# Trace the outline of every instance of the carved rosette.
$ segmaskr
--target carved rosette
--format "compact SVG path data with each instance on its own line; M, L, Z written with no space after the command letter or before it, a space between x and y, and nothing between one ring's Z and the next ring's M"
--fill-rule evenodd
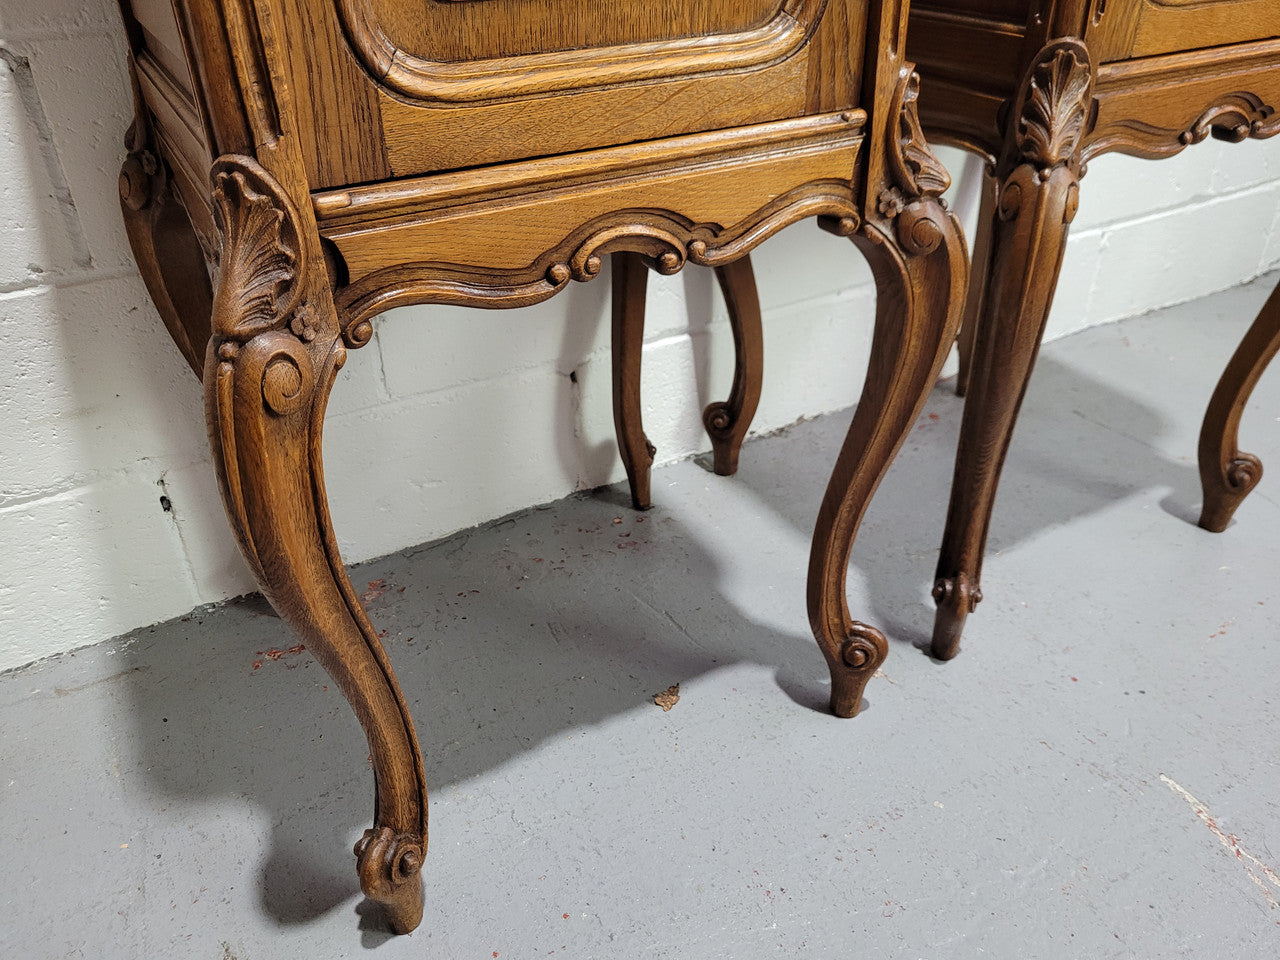
M887 159L893 185L882 191L878 198L877 211L884 218L895 223L898 240L907 251L916 254L926 254L936 249L943 240L946 229L946 203L940 197L950 185L950 175L931 150L925 138L918 115L919 77L911 64L904 64L891 105L891 112L897 116L896 135L891 142Z

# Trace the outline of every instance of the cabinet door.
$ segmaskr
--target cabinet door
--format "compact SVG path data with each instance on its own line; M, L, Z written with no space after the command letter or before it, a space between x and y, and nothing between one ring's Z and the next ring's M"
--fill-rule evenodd
M629 0L282 0L287 20L284 35L293 82L311 135L317 187L523 159L856 107L866 11L866 0L664 0L660 4ZM365 147L332 145L333 138L356 136L353 125L370 125Z
M1094 48L1102 62L1195 50L1257 40L1280 37L1280 0L1095 0L1094 13L1098 43Z

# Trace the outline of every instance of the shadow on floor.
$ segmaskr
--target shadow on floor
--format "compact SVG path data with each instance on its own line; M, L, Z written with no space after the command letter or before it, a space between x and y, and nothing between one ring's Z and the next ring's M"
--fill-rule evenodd
M659 691L737 662L764 665L792 700L814 710L826 710L827 672L802 616L784 630L752 621L726 594L722 565L657 496L653 512L635 514L621 484L360 566L352 576L385 640L418 726L433 791L489 775L536 745L646 704ZM266 810L272 829L260 870L261 906L281 924L300 923L338 907L355 889L351 847L373 811L364 737L334 685L260 600L235 604L166 625L127 648L132 698L145 765L156 792L194 807L207 798L237 797ZM1041 359L1006 469L989 546L993 553L1157 484L1172 486L1168 511L1176 515L1199 498L1194 462L1174 462L1147 443L1169 427L1154 410L1048 357ZM947 384L938 387L873 504L854 548L853 569L871 598L870 609L852 611L884 630L895 643L926 644L933 616L928 592L945 510L962 403ZM807 539L831 462L848 421L845 415L797 425L783 437L758 439L744 451L740 475L727 483L725 524L737 524L732 512L758 501ZM382 943L378 919L360 906L366 946ZM784 589L803 591L802 570ZM750 540L743 544L744 565L753 559ZM231 855L260 857L253 847Z

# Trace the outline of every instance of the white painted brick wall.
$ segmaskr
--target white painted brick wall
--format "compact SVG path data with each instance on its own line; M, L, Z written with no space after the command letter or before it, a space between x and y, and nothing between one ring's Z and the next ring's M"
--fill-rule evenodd
M118 210L115 185L130 108L119 17L111 0L5 0L0 16L0 482L0 670L96 641L253 589L223 519L204 439L200 392L160 324L132 264ZM607 277L531 309L505 312L420 307L395 311L380 321L374 343L353 354L333 395L326 436L326 473L345 556L352 562L425 541L523 507L622 478L611 421ZM1161 164L1106 156L1091 164L1050 324L1051 337L1223 289L1280 265L1280 139L1269 143L1205 144ZM765 243L754 257L766 319L766 388L754 428L762 432L855 402L865 368L875 299L869 272L851 245L802 224ZM676 278L651 278L644 387L646 426L664 461L707 449L698 414L707 401L725 396L731 378L732 340L712 273L692 268ZM978 165L955 151L941 151L958 180L956 208L973 215Z

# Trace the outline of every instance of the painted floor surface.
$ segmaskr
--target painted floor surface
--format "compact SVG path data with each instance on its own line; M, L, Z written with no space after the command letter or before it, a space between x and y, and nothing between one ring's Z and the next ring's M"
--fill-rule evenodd
M653 511L637 516L618 487L578 496L354 569L417 719L432 791L425 920L414 935L391 938L358 892L350 848L370 820L373 793L362 734L332 682L260 601L229 604L0 677L0 957L252 960L365 956L497 960L580 958L1194 958L1280 956L1280 775L1275 732L1280 716L1280 480L1267 477L1221 536L1194 527L1199 495L1194 455L1200 418L1218 372L1277 277L1247 287L1056 342L1043 351L1005 472L983 582L986 600L970 620L962 655L943 665L922 652L932 621L931 584L962 404L941 384L882 488L853 551L850 608L888 633L892 652L856 720L828 716L826 668L806 624L804 581L812 521L849 413L827 416L747 444L737 478L718 478L692 460L655 471ZM1261 382L1244 423L1243 445L1280 471L1280 371ZM680 700L665 713L652 696L678 682Z

